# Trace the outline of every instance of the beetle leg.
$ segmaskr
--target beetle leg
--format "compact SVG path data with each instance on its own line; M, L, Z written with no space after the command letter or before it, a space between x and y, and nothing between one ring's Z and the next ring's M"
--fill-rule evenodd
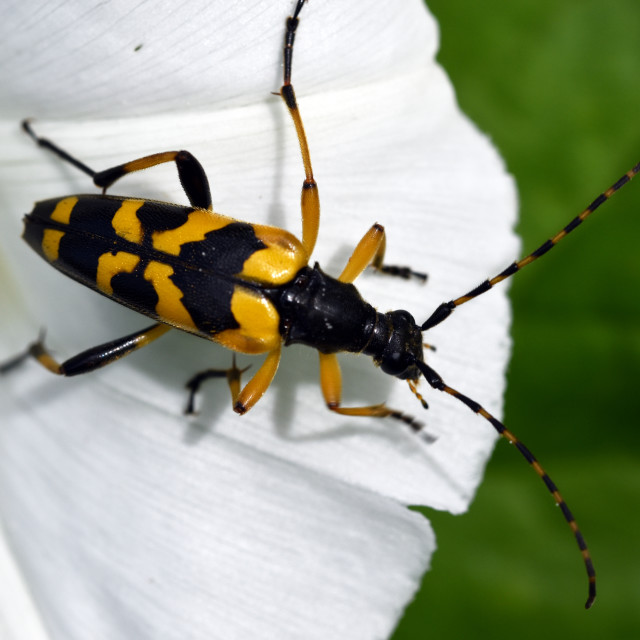
M238 369L236 365L236 357L234 352L233 356L232 365L229 369L208 369L193 376L185 385L189 390L189 397L185 413L188 414L195 414L195 397L203 383L210 378L226 378L231 394L233 404L235 405L240 392L241 375L250 368L250 365L242 369Z
M386 249L386 235L382 226L375 224L374 226L379 226L383 231L383 236L380 245L375 253L372 257L369 264L378 272L402 278L407 280L411 278L415 278L425 283L428 277L426 273L414 271L410 267L384 264L383 262ZM359 250L357 246L356 251Z
M212 206L210 190L206 174L200 162L187 150L164 152L153 154L95 173L93 180L95 185L103 189L103 193L118 180L129 173L149 168L168 162L175 162L178 172L180 182L192 206L198 208L211 210Z
M383 227L376 223L366 233L355 248L338 280L345 283L352 283L369 265L373 264L378 260L382 260L381 254L384 255L385 243L385 232Z
M23 130L40 146L48 149L64 160L92 177L95 185L103 189L103 193L116 181L129 173L172 161L176 163L180 181L190 203L194 207L211 210L212 206L208 180L201 164L190 152L184 150L164 152L150 155L101 171L96 172L47 139L39 137L33 130L29 120L23 120L22 125Z
M88 175L92 177L97 173L80 161L47 139L37 136L31 127L30 120L28 119L24 119L21 124L23 130L40 146L49 150L65 161L71 164Z
M251 409L260 399L271 383L274 377L280 362L282 345L280 345L275 349L268 353L266 358L256 373L237 396L234 401L233 410L237 413L242 415Z
M302 242L307 253L311 256L316 240L319 226L320 208L317 184L314 179L307 140L291 80L293 49L296 31L299 22L298 15L306 0L298 0L294 13L287 19L286 26L284 54L284 82L280 94L286 105L293 120L301 151L305 174L302 190L301 203L303 231ZM380 225L374 225L379 231L370 230L357 247L352 258L355 258L353 266L348 264L340 279L344 282L352 282L370 263L378 271L405 278L415 277L423 281L427 278L426 274L413 271L407 267L400 267L382 264L385 249L384 230ZM376 245L372 253L367 253L377 241L374 237L369 242L366 237L373 232L374 236L380 232L382 233L381 245Z
M87 373L107 365L143 347L166 333L172 327L161 323L157 323L149 327L124 337L86 350L59 364L48 351L44 345L44 339L42 335L23 353L0 366L0 373L4 373L29 357L35 358L40 364L53 373L58 375L71 376Z
M347 283L352 283L369 265L380 272L404 278L416 277L424 282L427 278L426 274L413 271L407 267L384 265L383 260L386 247L386 234L382 225L375 223L360 240L338 280Z
M284 53L284 79L280 94L286 105L293 120L301 151L305 175L301 196L302 230L302 243L309 257L312 253L316 242L319 226L320 214L320 207L317 183L314 179L307 140L291 80L292 57L295 34L298 24L298 15L305 1L299 0L293 15L286 20L286 27Z
M26 360L31 357L31 345L29 345L24 351L16 355L5 361L0 364L0 375L7 373L11 370L19 366Z
M341 407L341 401L342 381L341 372L337 356L333 353L328 354L319 352L320 366L320 382L323 396L329 410L342 415L354 416L375 417L383 418L388 417L402 421L417 432L422 431L424 425L413 417L388 407L383 403L374 405L357 407Z

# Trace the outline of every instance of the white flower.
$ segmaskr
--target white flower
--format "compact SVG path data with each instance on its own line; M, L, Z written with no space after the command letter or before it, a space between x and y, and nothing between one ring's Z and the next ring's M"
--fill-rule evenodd
M365 357L342 356L346 406L382 402L424 420L437 441L429 446L392 421L338 417L325 409L319 389L316 353L300 346L287 349L275 382L257 406L242 419L232 412L225 383L209 383L202 391L199 417L184 418L185 382L197 370L230 365L229 351L174 331L146 349L97 373L59 380L31 361L0 379L0 509L6 544L0 563L5 582L0 593L0 628L7 639L142 638L378 638L388 636L418 585L435 543L426 519L403 506L416 503L460 513L469 505L495 437L490 426L455 400L423 386L431 408L426 414L405 384L384 375ZM20 240L21 218L36 200L96 191L88 177L37 146L18 129L21 118L33 116L35 129L98 171L153 152L184 148L194 153L208 172L215 210L244 220L274 224L300 234L299 195L303 173L293 126L279 97L284 23L292 2L197 0L187 3L68 2L58 5L31 0L12 3L0 28L4 51L0 65L0 194L1 360L21 350L45 326L48 344L62 360L86 348L142 328L149 321L57 274ZM387 228L387 261L430 273L427 287L365 272L357 284L364 297L381 310L405 308L421 323L440 302L462 294L517 255L514 185L487 139L459 112L447 77L434 62L438 31L419 0L396 4L376 0L365 3L311 2L303 10L294 53L293 80L307 133L323 211L315 256L329 274L338 274L361 236L376 220ZM424 337L439 348L427 357L448 383L500 414L508 350L508 307L504 288L474 302ZM186 203L173 166L163 166L122 179L111 192ZM255 369L259 360L240 355L239 364Z

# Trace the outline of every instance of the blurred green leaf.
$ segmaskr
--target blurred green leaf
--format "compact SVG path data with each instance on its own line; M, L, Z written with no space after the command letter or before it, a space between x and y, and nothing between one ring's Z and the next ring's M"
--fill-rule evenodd
M590 545L599 579L599 595L593 609L585 613L586 579L578 552L569 530L540 482L512 448L500 442L469 515L457 517L430 512L440 546L422 589L394 636L394 640L425 637L468 638L634 638L640 629L640 550L635 539L640 526L640 396L636 388L640 373L640 178L608 202L585 225L542 260L515 277L511 291L514 308L514 351L510 369L505 422L528 444L559 485ZM636 81L640 59L640 4L632 0L604 3L594 0L520 1L516 3L433 0L427 4L441 24L442 46L439 59L452 78L462 109L491 136L517 181L522 204L519 229L527 253L549 238L640 159L640 84ZM478 273L478 281L492 274ZM460 389L472 397L474 389Z

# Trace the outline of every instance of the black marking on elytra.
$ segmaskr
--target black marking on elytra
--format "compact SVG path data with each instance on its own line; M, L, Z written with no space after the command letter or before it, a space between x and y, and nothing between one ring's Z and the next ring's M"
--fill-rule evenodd
M119 273L112 277L111 282L113 293L111 297L131 308L141 312L150 317L155 319L159 317L154 311L159 300L158 295L152 283L144 278L144 271L148 264L146 261L141 261L131 273Z
M45 229L56 229L64 232L59 244L58 259L52 263L59 270L84 284L95 287L98 259L105 252L118 250L117 238L111 225L111 221L122 202L100 199L91 204L88 197L78 196L79 200L73 208L68 225L49 219L61 198L36 203L33 212L25 217L25 230L23 236L26 241L39 255L48 260L42 249L42 238Z
M211 274L200 271L187 272L179 269L170 278L183 294L181 301L200 331L206 335L214 335L228 329L233 329L239 327L231 311L231 301L236 285L228 279L214 278Z
M137 211L136 215L146 233L145 234L145 240L150 245L152 232L159 232L171 230L178 228L187 222L188 216L193 210L192 208L174 204L145 199L144 203Z
M231 311L231 300L238 280L228 277L217 277L217 274L236 275L241 272L245 261L254 253L267 247L256 236L252 226L245 223L234 222L222 228L208 233L203 240L183 244L176 265L189 265L189 269L176 268L170 278L183 294L182 302L198 328L206 334L213 335L225 330L239 327Z
M152 284L143 275L150 261L171 265L174 274L169 277L183 294L182 302L200 331L209 336L239 326L231 312L231 300L235 287L241 284L248 288L260 288L260 284L244 282L239 276L245 262L253 253L267 247L256 236L253 227L248 223L233 222L220 229L207 233L204 239L182 244L178 257L153 249L152 234L177 228L186 222L193 208L154 201L145 201L136 213L143 230L142 244L133 243L117 235L112 225L113 217L126 198L81 195L72 210L68 225L51 220L51 215L61 198L53 199L37 203L32 213L26 216L24 237L31 247L43 257L42 244L44 229L56 229L64 232L59 244L59 258L52 263L61 272L104 295L96 283L98 261L101 255L122 251L140 256L141 260L131 273L119 273L110 280L113 292L109 297L154 319L159 319L155 310L159 298Z
M217 230L208 232L203 239L184 243L181 247L177 260L194 269L224 274L233 275L240 273L246 260L257 251L265 249L266 245L256 237L254 228L249 223L233 222Z

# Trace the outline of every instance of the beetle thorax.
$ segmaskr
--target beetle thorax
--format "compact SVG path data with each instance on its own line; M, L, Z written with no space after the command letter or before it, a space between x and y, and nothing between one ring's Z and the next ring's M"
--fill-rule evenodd
M371 356L384 372L401 378L417 379L420 374L414 364L416 359L422 360L422 340L421 333L412 316L406 310L381 313L363 299L354 285L342 282L324 273L317 264L313 268L305 267L300 270L292 282L278 290L278 307L281 315L280 330L287 345L298 343L305 344L325 353L345 351L365 354Z

